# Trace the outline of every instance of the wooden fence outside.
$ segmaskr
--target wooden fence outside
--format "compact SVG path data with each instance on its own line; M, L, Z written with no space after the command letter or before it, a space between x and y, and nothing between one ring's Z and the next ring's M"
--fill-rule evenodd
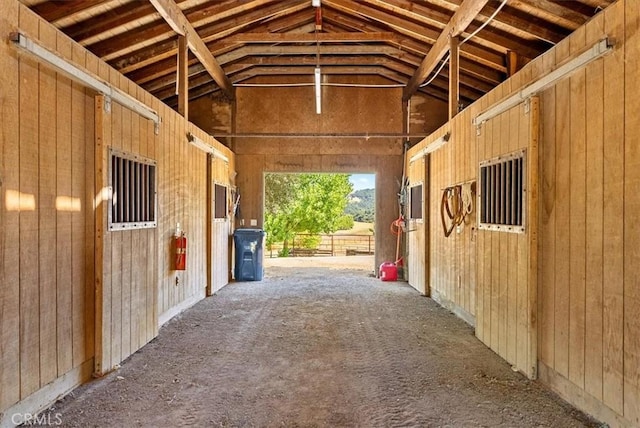
M295 257L304 256L340 256L363 255L372 255L375 251L375 239L373 235L339 234L324 234L320 235L304 234L296 234L293 240L289 244L290 251L289 256ZM321 241L313 248L306 247L301 245L300 241L306 238L311 238L318 235ZM276 243L267 249L269 257L277 257L283 247L283 243Z

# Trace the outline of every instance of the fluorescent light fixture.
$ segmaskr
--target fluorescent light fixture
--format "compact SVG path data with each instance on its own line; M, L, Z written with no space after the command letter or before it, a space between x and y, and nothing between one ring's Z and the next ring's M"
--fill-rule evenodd
M490 119L504 112L521 103L530 97L554 85L559 81L565 78L582 67L613 50L613 44L605 37L581 54L560 66L550 73L505 99L497 103L474 118L472 122L478 126Z
M317 114L321 114L321 71L319 67L316 67L314 71L315 92L316 106L316 112Z
M446 134L433 141L410 158L410 163L415 161L435 151L445 145L449 141L450 137L450 133L448 131ZM422 140L419 144L425 140Z
M229 162L229 158L220 151L213 147L191 133L189 131L187 134L187 140L193 145L203 151L207 153L211 154L215 157L218 158L227 163Z
M77 66L41 45L35 41L20 33L16 32L11 34L10 38L16 45L32 54L57 70L62 72L74 80L102 94L121 105L154 122L156 134L158 134L161 120L157 112L141 102L122 91L105 82L98 77Z
M321 5L321 0L312 0L311 3L313 7L320 7Z

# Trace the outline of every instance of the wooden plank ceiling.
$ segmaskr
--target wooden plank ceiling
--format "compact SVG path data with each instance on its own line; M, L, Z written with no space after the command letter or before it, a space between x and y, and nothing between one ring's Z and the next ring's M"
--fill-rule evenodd
M177 107L176 83L178 32L192 28L214 58L214 64L205 65L192 53L189 58L189 96L191 100L222 90L220 85L250 83L263 76L272 76L269 80L281 83L291 82L293 75L306 76L313 82L313 71L318 59L324 75L377 75L386 83L408 85L443 31L450 31L450 23L464 0L321 0L321 28L317 28L316 10L309 0L147 0L20 0L39 15L169 105ZM461 103L470 104L504 80L507 74L507 57L516 53L519 67L551 47L610 4L613 0L509 0L496 16L479 32L460 47L459 74ZM448 99L448 67L444 66L428 86L420 86L418 90L443 100ZM484 24L501 4L503 0L489 0L461 34L463 39ZM187 18L181 27L159 11L158 3L178 7L173 10ZM224 72L215 81L210 67L219 65Z

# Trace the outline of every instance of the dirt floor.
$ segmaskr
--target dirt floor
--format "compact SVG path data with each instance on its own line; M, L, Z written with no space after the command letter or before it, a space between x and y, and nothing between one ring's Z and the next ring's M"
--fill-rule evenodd
M264 281L231 284L166 324L156 339L127 360L119 370L80 388L54 406L49 412L59 414L64 426L171 427L183 426L284 427L477 427L570 427L599 426L537 383L526 380L474 337L472 328L429 299L421 296L404 282L389 283L370 277L372 258L364 257L343 261L315 258L307 268L301 260L290 261L296 267L282 267L282 261L267 261L268 269ZM345 263L360 266L359 270L344 270Z

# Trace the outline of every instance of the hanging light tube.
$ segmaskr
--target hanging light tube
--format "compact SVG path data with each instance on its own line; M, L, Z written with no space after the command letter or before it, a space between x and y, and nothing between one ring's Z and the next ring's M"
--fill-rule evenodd
M553 71L514 94L497 103L474 118L472 122L477 126L523 102L530 97L554 85L559 81L567 77L574 72L613 50L613 44L605 37L581 54L560 66Z
M409 161L411 163L435 151L445 145L449 141L450 137L450 133L448 131L446 134L438 138L412 156Z
M157 135L159 131L159 125L161 120L157 112L124 92L103 81L96 76L82 69L19 32L15 32L10 35L11 41L21 48L32 54L57 70L63 72L71 78L104 95L113 101L154 122Z
M190 132L187 132L187 138L188 142L203 151L212 155L217 158L222 160L224 162L229 163L229 158L220 151L213 147L194 135Z
M319 67L316 67L314 71L315 92L316 108L316 114L321 114L321 71Z
M321 5L321 0L312 0L311 3L313 7L320 7Z

